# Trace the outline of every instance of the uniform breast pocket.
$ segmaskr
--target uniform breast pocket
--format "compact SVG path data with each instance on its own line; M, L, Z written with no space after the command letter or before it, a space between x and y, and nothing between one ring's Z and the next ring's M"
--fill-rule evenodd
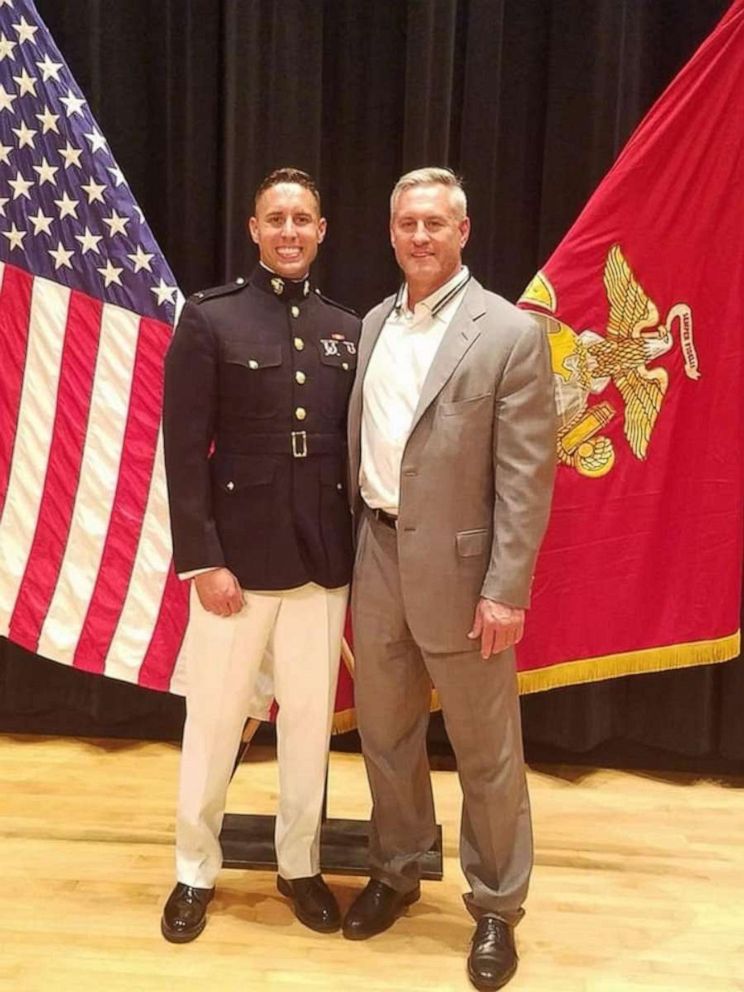
M319 353L321 388L320 404L323 416L335 422L342 422L345 417L357 363L356 347L354 343L345 341L321 340Z
M234 342L224 346L220 370L221 391L235 406L235 414L258 418L270 418L277 414L281 406L283 376L281 344Z

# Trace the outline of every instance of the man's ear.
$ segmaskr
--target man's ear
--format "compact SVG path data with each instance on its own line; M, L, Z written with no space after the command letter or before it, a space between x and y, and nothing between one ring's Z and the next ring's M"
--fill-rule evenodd
M252 216L246 222L246 227L254 243L259 244L258 229L258 222L256 218Z

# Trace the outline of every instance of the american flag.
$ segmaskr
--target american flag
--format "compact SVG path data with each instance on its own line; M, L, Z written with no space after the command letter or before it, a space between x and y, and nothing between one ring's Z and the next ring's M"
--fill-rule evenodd
M0 633L25 648L62 663L153 688L178 691L180 648L187 617L186 587L173 574L160 424L163 361L181 299L173 276L85 100L30 0L0 0Z

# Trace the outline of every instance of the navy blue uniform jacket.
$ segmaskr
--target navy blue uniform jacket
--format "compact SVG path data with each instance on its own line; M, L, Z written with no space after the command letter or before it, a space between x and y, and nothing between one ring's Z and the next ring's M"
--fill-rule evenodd
M176 572L226 565L246 590L290 589L311 581L329 589L349 582L352 563L351 527L346 492L346 413L355 370L361 322L356 315L319 295L307 281L298 283L281 279L259 265L250 278L192 296L186 303L165 362L164 447Z

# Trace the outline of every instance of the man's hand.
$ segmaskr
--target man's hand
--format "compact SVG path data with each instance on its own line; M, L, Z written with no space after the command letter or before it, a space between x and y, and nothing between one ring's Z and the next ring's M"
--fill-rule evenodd
M524 610L489 600L481 597L476 608L473 626L467 637L471 639L481 638L481 656L485 660L519 642L523 636L524 626Z
M197 575L193 580L201 603L205 610L220 616L226 617L239 612L243 607L244 603L242 590L235 576L226 567L220 567Z

